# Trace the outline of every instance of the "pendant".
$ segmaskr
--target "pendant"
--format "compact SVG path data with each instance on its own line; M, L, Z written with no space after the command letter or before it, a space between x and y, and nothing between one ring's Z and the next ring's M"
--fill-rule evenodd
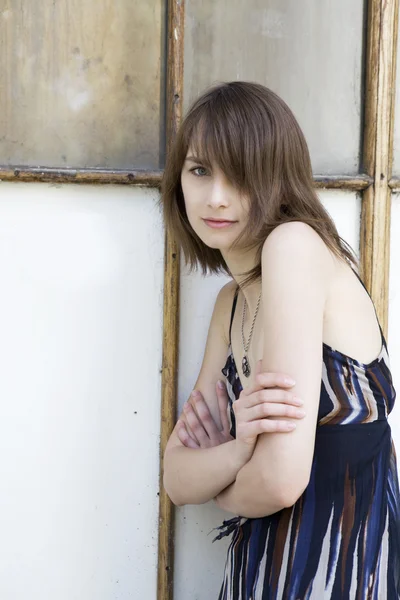
M250 365L247 356L245 355L242 360L242 368L243 374L247 377L249 377L251 372Z

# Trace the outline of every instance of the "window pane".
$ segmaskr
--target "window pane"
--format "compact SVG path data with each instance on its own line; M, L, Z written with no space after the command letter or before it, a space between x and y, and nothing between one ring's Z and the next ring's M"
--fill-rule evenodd
M0 88L2 92L2 110L0 118L0 164L39 166L123 168L158 168L163 159L160 155L160 142L163 138L164 124L160 107L164 85L164 65L161 53L164 44L165 0L123 0L119 2L108 0L80 0L26 2L8 0L0 18Z
M177 512L175 521L174 600L206 600L218 598L228 545L232 538L226 537L213 544L209 542L218 532L204 534L222 523L221 512L212 508L205 510L204 504L199 506L185 506ZM179 345L180 353L178 380L178 415L193 388L193 383L197 378L202 363L208 328L218 290L230 279L224 275L211 275L205 278L200 272L190 273L182 259L181 266ZM318 196L334 220L339 233L353 248L358 255L361 205L361 195L349 191L329 190L318 190ZM320 600L324 600L323 595L317 596ZM400 260L398 272L400 274Z
M185 89L184 98L186 107L208 86L217 81L242 80L257 81L274 90L289 104L299 121L308 141L315 174L356 174L359 168L361 85L363 30L363 0L337 0L331 3L318 0L249 0L245 2L238 0L186 0L185 60Z
M2 183L0 209L0 277L2 288L0 296L0 471L1 477L0 596L1 600L154 600L157 596L157 538L160 479L159 455L163 326L164 230L158 205L158 191L124 186L113 187L85 185L59 185Z

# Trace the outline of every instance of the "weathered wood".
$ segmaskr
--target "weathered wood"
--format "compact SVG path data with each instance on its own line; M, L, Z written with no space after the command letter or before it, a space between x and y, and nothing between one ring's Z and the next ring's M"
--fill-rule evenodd
M119 184L152 187L160 187L163 174L163 170L134 170L130 171L126 170L93 169L64 169L33 167L33 168L0 166L0 181L23 182L77 183L84 184ZM373 178L366 175L346 176L316 175L314 179L315 187L321 189L339 189L355 191L363 191L373 183Z
M314 178L315 187L319 189L338 189L354 191L362 191L368 188L373 183L373 179L367 175L358 175L353 177L349 176L332 176L316 175Z
M367 287L372 295L385 335L387 337L390 246L391 189L388 184L391 177L393 146L394 101L397 40L398 0L368 0L365 102L365 122L363 156L363 169L373 180L373 185L367 188L363 195L360 247L362 274Z
M165 240L164 303L162 381L160 457L160 468L158 566L157 600L173 600L174 533L174 508L162 485L163 467L163 458L167 442L175 424L177 405L177 374L178 358L180 258L179 249L176 242L171 236L170 232L166 231ZM183 86L184 21L184 0L168 0L168 50L167 73L167 119L166 123L167 153L181 120L182 110Z
M398 192L400 189L400 178L396 177L392 177L389 182L389 187L391 188L392 192Z
M160 187L163 171L159 170L150 171L144 170L135 170L131 171L115 170L69 169L12 167L0 166L0 181L23 182L75 183L84 184L122 184L143 186L150 187Z

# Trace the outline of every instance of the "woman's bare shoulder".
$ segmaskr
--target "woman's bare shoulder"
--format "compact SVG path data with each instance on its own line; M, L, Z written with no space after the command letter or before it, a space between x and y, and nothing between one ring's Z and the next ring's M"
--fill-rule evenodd
M304 275L307 280L314 278L315 282L319 282L320 286L327 289L335 273L337 260L334 254L316 230L307 224L300 222L289 222L278 225L269 235L264 242L261 255L262 275L263 280L267 277L273 282L276 277L285 280L292 289L297 280L299 285L304 286ZM284 272L285 277L281 278Z
M316 252L330 262L334 264L334 255L322 238L314 228L304 222L298 221L283 223L274 228L265 241L263 245L263 253L274 251L279 251L286 249L293 252L297 255L299 250L306 252Z

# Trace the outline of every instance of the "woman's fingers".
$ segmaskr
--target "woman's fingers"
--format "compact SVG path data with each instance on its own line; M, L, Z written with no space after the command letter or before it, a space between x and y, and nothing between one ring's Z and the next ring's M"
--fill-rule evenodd
M228 393L226 387L223 382L219 380L216 385L218 405L221 419L222 429L223 432L230 432L230 425L227 412L229 403Z
M177 425L177 434L180 441L187 447L191 448L196 449L200 448L199 444L195 442L188 432L186 425L181 419L179 419Z
M250 395L243 395L243 406L247 408L263 403L275 403L286 404L300 407L303 405L303 401L292 393L281 389L261 389Z
M254 384L250 387L249 387L244 391L245 395L249 395L261 389L270 388L280 388L289 389L294 386L296 382L289 375L281 373L261 372L262 361L260 360L257 364L257 372L254 380Z
M285 404L268 402L265 402L249 408L246 412L246 421L250 421L269 418L274 419L279 418L284 418L301 419L305 417L305 410Z
M184 410L180 416L180 420L185 426L187 433L189 434L196 444L198 444L198 441L195 436L191 430L187 420L185 412L187 412Z
M200 445L200 446L204 446L209 439L209 437L203 425L201 416L198 417L193 407L189 401L184 404L183 409L187 423L192 433ZM196 404L196 410L198 410L197 403Z
M220 431L211 414L207 404L204 400L202 394L196 390L194 397L195 408L197 412L199 420L210 440L214 440L218 438L220 434Z
M283 373L259 372L255 378L255 382L256 386L261 387L269 388L270 387L276 387L289 388L293 387L296 383L294 379L288 375Z
M253 438L263 433L287 433L292 431L296 428L296 424L293 421L261 419L258 420L237 424L237 438L244 440Z
M192 394L192 400L194 407L188 402L184 408L188 422L188 423L192 431L201 445L211 445L207 442L216 442L221 443L221 432L210 411L207 404L204 400L202 394L198 391L194 391Z
M190 436L197 447L206 448L224 443L233 439L230 433L230 425L227 413L228 399L227 392L224 385L221 387L217 387L217 400L221 418L222 428L220 423L215 421L211 413L209 408L202 395L198 390L194 390L191 395L191 399L184 404L182 414L180 418L185 423L186 431L182 434L186 441L186 434ZM194 447L191 443L190 447Z
M258 361L253 385L245 390L242 390L238 401L233 403L233 410L235 411L237 439L253 442L258 435L265 433L289 432L296 428L295 419L303 419L306 413L300 408L304 402L289 390L295 385L295 381L289 376L283 373L262 372L262 361Z

